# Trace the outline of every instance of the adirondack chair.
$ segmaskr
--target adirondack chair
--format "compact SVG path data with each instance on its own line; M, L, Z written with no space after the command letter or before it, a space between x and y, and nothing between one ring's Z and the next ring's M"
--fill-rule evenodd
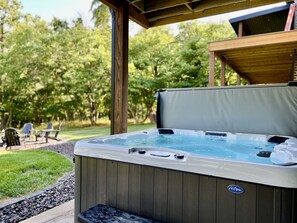
M31 139L30 138L33 132L33 124L31 123L25 123L21 131L21 133L20 137L24 138L24 140L27 138Z
M50 122L49 122L46 128L47 129L41 130L35 134L36 141L38 141L38 138L46 138L46 142L48 138L48 137L51 132L51 131L53 128L53 124Z
M20 140L20 138L16 129L11 128L7 128L5 131L5 134L2 140L6 145L6 149L5 147L6 151L10 146L10 150L12 146L17 146L21 145Z
M56 133L55 134L52 138L52 136L48 136L48 138L53 139L59 141L61 140L57 138L59 137L58 136L61 129L62 124L60 121L59 124L57 128L58 129L56 129L52 131Z

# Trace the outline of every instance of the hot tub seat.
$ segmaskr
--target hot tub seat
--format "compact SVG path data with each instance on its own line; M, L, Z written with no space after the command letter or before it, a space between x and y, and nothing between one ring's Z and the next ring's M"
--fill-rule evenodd
M148 223L158 223L158 221L156 221L142 217L133 214L105 205L101 204L97 204L97 205L93 207L78 215L78 221L82 223L102 223L123 222Z

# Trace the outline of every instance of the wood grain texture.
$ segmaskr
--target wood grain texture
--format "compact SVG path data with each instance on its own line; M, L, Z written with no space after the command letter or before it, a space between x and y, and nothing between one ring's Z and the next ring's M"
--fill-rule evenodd
M140 200L141 182L141 167L138 165L130 164L129 167L129 193L128 197L129 201L129 211L130 209L132 213L139 214L140 212Z
M173 223L176 222L183 222L182 213L183 207L182 209L183 199L182 195L183 189L183 173L181 172L176 171L168 170L168 221Z
M287 189L231 180L172 170L120 162L82 157L76 157L76 164L75 216L90 207L100 203L105 204L143 216L165 222L216 223L295 223L297 219L296 207L297 207L297 189ZM235 195L227 190L228 185L235 184L244 188L244 193Z
M293 80L294 60L294 53L297 46L297 30L294 30L286 32L278 32L266 34L250 36L228 40L209 43L209 49L210 53L214 52L216 57L223 61L236 72L246 78L251 84L276 83L286 83L291 80Z

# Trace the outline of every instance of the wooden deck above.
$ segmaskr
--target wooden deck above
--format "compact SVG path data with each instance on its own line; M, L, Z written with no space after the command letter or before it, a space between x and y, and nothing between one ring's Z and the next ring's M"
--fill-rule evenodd
M284 83L293 79L293 63L295 52L297 48L297 30L292 30L294 31L280 32L244 37L228 40L209 43L209 51L214 53L216 57L222 60L242 77L248 80L252 84L275 83Z
M126 0L129 4L129 15L130 19L142 26L146 28L179 22L216 15L224 13L266 5L280 2L284 2L284 0L215 0L161 0L163 1L155 0ZM120 1L114 0L99 0L103 3L114 9L117 9Z

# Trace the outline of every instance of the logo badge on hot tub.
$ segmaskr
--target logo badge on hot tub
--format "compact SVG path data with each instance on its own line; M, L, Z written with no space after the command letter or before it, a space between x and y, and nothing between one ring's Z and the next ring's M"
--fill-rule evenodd
M227 189L228 189L229 192L236 194L240 194L244 193L244 188L240 187L242 186L236 185L228 185Z

